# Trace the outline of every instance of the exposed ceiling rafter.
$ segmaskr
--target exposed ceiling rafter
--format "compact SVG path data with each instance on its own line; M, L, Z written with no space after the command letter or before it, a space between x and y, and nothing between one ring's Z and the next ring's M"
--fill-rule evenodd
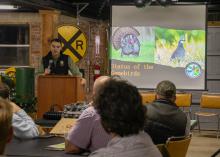
M110 6L113 5L135 5L135 0L0 0L0 4L12 4L22 6L18 8L18 12L36 12L36 11L45 9L52 10L58 10L62 12L64 14L70 16L76 17L80 15L81 16L87 17L100 20L109 20L110 18ZM190 5L203 4L207 4L208 8L208 12L213 12L216 14L220 13L220 0L168 0L173 2L172 3L168 5ZM152 5L159 5L155 2L159 0L150 0L153 2L149 4Z

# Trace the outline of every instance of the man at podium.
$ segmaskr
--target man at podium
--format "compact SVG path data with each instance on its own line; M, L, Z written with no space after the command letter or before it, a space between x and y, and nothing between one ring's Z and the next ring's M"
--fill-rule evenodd
M68 55L63 54L62 49L61 41L57 38L51 40L50 48L50 52L45 56L42 59L40 67L38 72L40 73L44 73L45 75L49 74L60 75L68 75L70 70L72 75L77 76L82 76L82 74L80 72L78 67L77 66Z

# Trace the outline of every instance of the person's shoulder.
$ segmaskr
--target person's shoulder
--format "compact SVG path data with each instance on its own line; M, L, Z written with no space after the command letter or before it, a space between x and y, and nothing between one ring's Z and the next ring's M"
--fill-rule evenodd
M67 59L69 63L74 64L75 64L73 60L69 55L63 54L63 56Z
M46 60L52 58L52 52L50 50L46 55L42 56L42 60Z
M113 156L111 155L115 154L114 149L111 147L104 147L106 148L102 148L95 151L90 154L89 157L102 157Z
M149 141L152 141L150 136L148 135L150 134L145 133L147 132L142 131L141 132L140 131L138 135L137 133L137 137L141 140L145 141L145 142L149 143Z
M149 103L148 103L144 105L148 112L149 109L150 110L156 106L157 106L157 103L153 102Z
M60 52L60 55L64 58L68 58L69 59L70 58L71 60L71 57L63 52Z
M92 106L89 107L83 111L79 118L80 119L91 118L95 116L96 116L97 113L94 107Z

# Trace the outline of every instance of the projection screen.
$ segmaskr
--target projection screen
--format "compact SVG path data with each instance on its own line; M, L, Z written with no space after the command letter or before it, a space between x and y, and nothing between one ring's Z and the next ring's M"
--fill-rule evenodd
M177 89L203 90L205 89L206 63L206 5L176 5L166 7L156 6L149 6L142 8L138 8L134 6L116 6L112 5L112 10L110 55L111 75L118 75L123 78L142 89L153 89L156 87L157 83L163 80L169 80L175 83Z

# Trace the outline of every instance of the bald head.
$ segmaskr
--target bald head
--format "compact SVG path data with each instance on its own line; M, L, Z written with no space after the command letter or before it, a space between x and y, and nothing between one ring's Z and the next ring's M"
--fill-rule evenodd
M97 78L94 83L93 88L93 95L97 94L99 90L104 84L109 78L110 80L110 77L108 76L101 76Z

